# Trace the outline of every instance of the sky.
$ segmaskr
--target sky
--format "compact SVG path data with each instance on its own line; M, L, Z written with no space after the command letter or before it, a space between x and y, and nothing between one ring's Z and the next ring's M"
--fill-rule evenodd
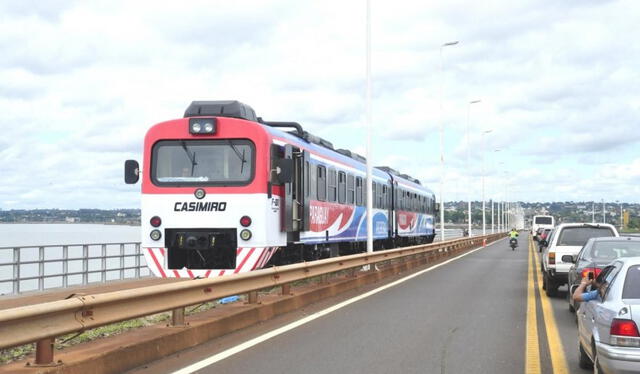
M299 122L308 131L333 142L335 146L366 154L365 93L366 1L200 1L176 2L138 1L73 1L1 0L0 11L0 209L61 208L139 208L141 186L123 184L123 161L141 158L144 133L155 123L181 117L192 100L239 100L253 107L264 120ZM637 41L640 3L633 1L545 1L371 1L373 165L387 165L417 178L439 195L444 169L443 200L481 200L483 174L486 199L530 201L611 201L640 202L640 91L640 45ZM439 128L444 129L444 168L440 164ZM444 42L459 41L458 45L441 48Z

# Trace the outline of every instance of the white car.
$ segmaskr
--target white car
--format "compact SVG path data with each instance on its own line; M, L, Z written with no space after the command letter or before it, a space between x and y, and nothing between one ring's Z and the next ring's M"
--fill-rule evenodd
M575 257L590 238L599 237L618 237L619 235L615 227L611 224L585 223L564 223L557 226L553 231L550 238L543 240L542 244L545 248L542 256L543 288L546 292L547 296L552 297L557 295L557 288L568 283L568 274L573 262L563 262L561 258L565 255L570 255Z
M608 266L603 269L600 275L596 279L599 295L598 299L582 303L577 313L578 319L580 366L586 369L594 365L594 372L611 374L640 373L640 334L638 328L640 324L640 257L630 257L616 259Z

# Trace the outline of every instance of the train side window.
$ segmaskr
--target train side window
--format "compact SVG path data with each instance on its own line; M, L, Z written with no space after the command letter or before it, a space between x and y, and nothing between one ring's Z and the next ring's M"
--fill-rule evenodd
M356 188L355 186L356 198L356 205L361 206L363 205L363 190L362 181L363 181L361 177L357 177L355 178L355 182Z
M336 170L333 169L329 169L328 174L328 201L333 202L337 201L336 200L337 194L337 181Z
M378 187L376 182L373 182L372 185L372 208L377 208L377 197L376 199L377 193L377 187Z
M382 198L381 205L383 209L387 209L387 187L388 186L384 185L382 187Z
M305 193L305 197L309 197L310 195L310 164L307 160L305 163L305 183L304 187Z
M376 199L377 201L377 207L381 209L382 207L383 209L383 203L382 205L383 200L382 195L383 197L383 188L381 188L385 186L379 185L377 189Z
M345 172L340 171L339 173L338 171L338 202L342 204L346 203L346 176Z
M316 199L317 197L317 171L315 166L313 163L309 163L309 167L308 170L310 178L309 179L309 195L311 199Z
M354 176L349 174L348 176L347 174L347 204L352 205L355 203L355 191L354 180Z
M317 199L321 201L325 201L326 199L326 192L327 188L326 179L326 167L321 165L317 167Z

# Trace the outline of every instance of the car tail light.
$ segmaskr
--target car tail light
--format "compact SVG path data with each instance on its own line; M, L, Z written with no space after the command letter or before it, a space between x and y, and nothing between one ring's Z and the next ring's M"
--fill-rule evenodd
M555 257L556 255L556 253L554 252L549 252L548 257L548 261L550 265L555 265L556 261Z
M637 326L633 320L619 319L613 319L610 330L611 339L611 345L633 347L640 347L640 335Z
M586 268L582 270L581 274L582 278L586 278L590 272L594 273L594 280L599 275L602 269L598 268Z
M159 227L161 224L161 218L157 216L155 216L151 218L150 221L151 226L155 227Z
M248 216L244 216L240 218L240 223L243 227L247 227L251 225L252 221L250 217Z

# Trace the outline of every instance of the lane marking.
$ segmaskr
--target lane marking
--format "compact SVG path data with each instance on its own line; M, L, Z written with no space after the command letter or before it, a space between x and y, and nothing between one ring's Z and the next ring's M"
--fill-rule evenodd
M306 317L288 324L228 349L174 372L172 374L189 374L218 362L252 347L284 333L306 324L314 320L338 310L356 302L376 294L382 291L400 284L425 273L438 268L484 248L487 248L494 244L503 241L498 240L484 247L480 247L453 258L441 263L407 276L398 280L342 302L326 309L317 312Z
M534 250L535 265L538 287L545 325L552 366L554 374L568 374L569 372L564 350L555 318L549 299L546 295L542 288L542 276L538 265L539 263L539 258L537 252ZM532 241L531 236L529 241Z
M539 339L537 324L536 295L535 291L534 274L536 264L533 259L533 249L532 242L529 240L528 262L527 301L526 335L525 362L525 374L541 374Z

